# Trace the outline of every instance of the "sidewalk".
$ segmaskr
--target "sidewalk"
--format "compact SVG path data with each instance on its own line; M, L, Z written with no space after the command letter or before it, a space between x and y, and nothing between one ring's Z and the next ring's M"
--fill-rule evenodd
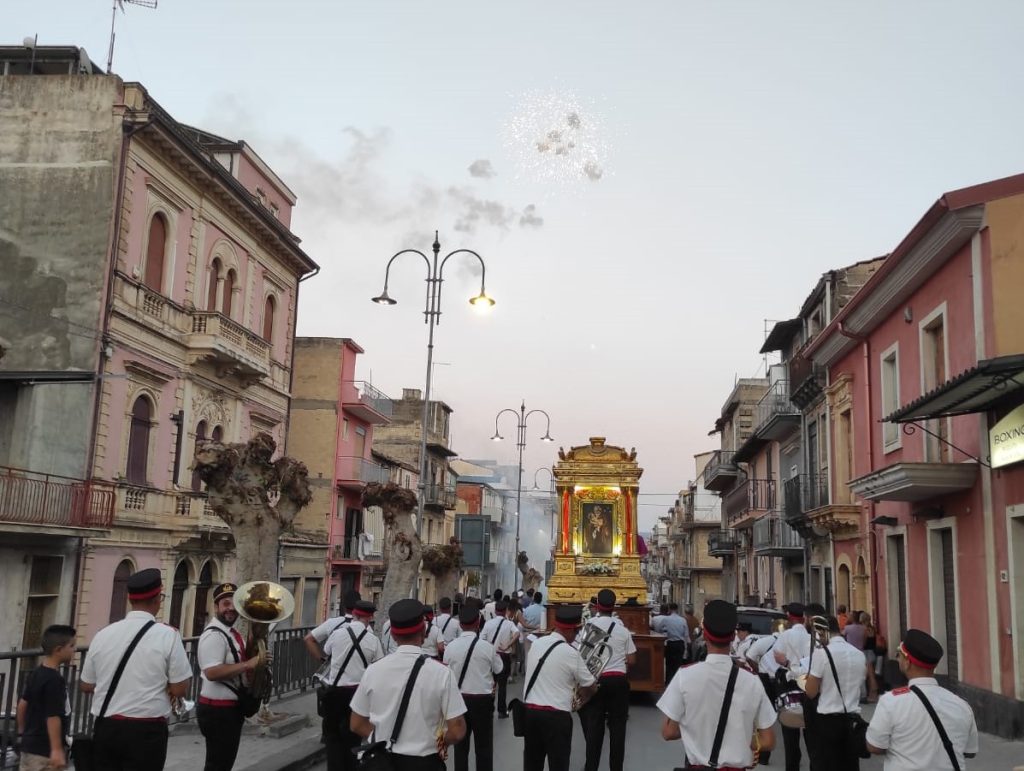
M291 734L277 738L259 735L255 729L245 728L233 771L297 771L308 768L324 760L325 748L320 742L320 719L316 713L316 697L313 691L270 703L273 712L308 716L308 725ZM165 771L194 771L203 767L205 756L205 742L193 719L185 730L175 729L169 740L167 760L164 767Z

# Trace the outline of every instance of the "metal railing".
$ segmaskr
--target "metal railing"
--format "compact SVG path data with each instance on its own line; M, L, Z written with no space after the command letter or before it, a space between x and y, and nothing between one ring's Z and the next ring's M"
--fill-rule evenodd
M789 380L792 386L792 393L797 392L809 379L820 377L821 371L821 367L808 358L798 353L789 359L788 366Z
M366 381L349 381L344 384L354 390L344 394L344 401L357 401L381 415L388 417L393 416L393 400L385 394Z
M735 474L738 470L733 460L736 451L731 450L717 450L712 455L705 467L702 474L704 485L706 488L711 479L724 471Z
M87 481L7 467L0 467L0 521L45 525L96 528L110 527L114 521L115 495L113 488Z
M758 402L756 409L756 415L755 432L763 426L774 417L784 415L790 416L799 415L799 411L790 399L789 381L781 380L772 384Z
M808 512L829 504L829 497L828 480L826 476L800 474L784 482L784 504L783 513L785 518L790 521L799 519Z
M803 548L803 542L800 536L790 525L777 515L772 514L763 517L754 522L753 531L753 547L755 551L792 550L799 550Z
M14 721L18 698L30 673L38 666L42 650L0 652L0 770L17 768L17 762L11 750L16 732ZM312 686L312 677L318 667L307 651L302 638L314 627L301 627L277 631L273 634L272 699L277 700L297 692L303 692ZM80 672L88 652L86 645L78 649L76 659L61 669L67 686L72 711L70 733L74 735L91 731L93 720L90 710L92 697L80 691L78 685ZM197 659L198 637L191 637L183 640L193 674L186 699L196 700L200 691L201 682Z
M446 509L451 509L455 508L456 492L455 488L447 485L442 485L433 484L425 486L424 495L424 505L442 506Z
M375 461L363 457L349 456L338 456L338 480L365 483L387 483L389 474L388 470Z
M775 508L776 492L774 480L760 479L746 479L726 495L723 500L723 506L727 519L730 523L745 516L752 511L767 511Z
M736 533L730 530L719 530L710 532L707 540L709 556L718 556L732 554L738 546L738 539Z

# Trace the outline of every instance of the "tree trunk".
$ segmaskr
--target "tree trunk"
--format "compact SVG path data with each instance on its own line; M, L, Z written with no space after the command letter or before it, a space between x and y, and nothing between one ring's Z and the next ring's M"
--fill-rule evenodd
M235 542L237 583L257 580L277 581L279 577L279 544L282 533L290 529L299 510L311 501L311 492L307 481L308 471L303 463L287 457L271 461L277 445L271 436L262 432L244 444L226 445L212 441L203 443L198 449L193 467L207 486L208 498L213 511L230 526Z
M458 539L452 536L447 545L430 545L425 548L423 561L425 568L435 576L435 586L437 598L447 597L452 599L458 591L458 585L461 574L463 551Z
M386 573L380 601L375 617L375 628L379 631L383 629L388 617L388 610L393 603L411 596L419 574L423 551L422 544L413 524L412 515L417 504L416 495L409 490L393 483L383 484L368 484L363 493L362 502L364 506L381 506L386 529L385 550Z

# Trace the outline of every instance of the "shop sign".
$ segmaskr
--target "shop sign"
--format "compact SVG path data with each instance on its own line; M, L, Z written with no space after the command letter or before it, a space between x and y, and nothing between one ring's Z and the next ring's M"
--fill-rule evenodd
M1024 403L1013 410L990 429L990 444L991 468L997 468L1004 467L1024 460Z

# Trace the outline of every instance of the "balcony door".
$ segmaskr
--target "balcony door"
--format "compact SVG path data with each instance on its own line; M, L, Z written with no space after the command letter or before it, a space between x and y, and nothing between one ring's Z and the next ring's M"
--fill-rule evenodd
M358 559L358 537L363 531L363 513L362 509L356 508L348 508L346 511L345 524L344 558L348 559Z
M355 426L355 437L353 443L353 455L358 458L363 458L364 456L366 445L366 429L361 426Z

